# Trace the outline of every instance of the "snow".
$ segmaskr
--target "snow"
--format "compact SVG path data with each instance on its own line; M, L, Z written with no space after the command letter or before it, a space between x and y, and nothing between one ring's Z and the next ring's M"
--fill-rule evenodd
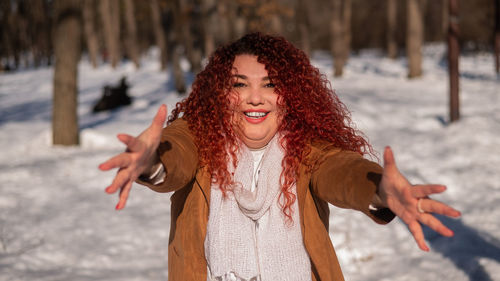
M127 207L121 211L113 210L118 198L103 193L115 174L100 172L97 165L122 150L123 146L115 137L117 133L137 134L148 125L160 104L165 103L170 110L182 97L175 93L170 72L161 72L154 51L142 58L141 67L136 70L131 63L123 62L115 71L105 64L94 70L85 59L79 64L79 121L81 129L81 147L51 146L51 106L53 69L47 68L0 74L0 280L166 280L169 225L169 194L158 194L138 185L133 188ZM428 253L420 251L403 223L397 219L386 226L376 225L361 213L332 207L330 233L347 280L500 280L500 86L500 77L494 73L492 53L463 54L460 59L460 86L461 120L450 124L448 116L448 83L444 45L427 45L424 50L423 78L411 80L406 79L406 59L389 60L373 49L350 57L343 78L332 78L332 64L329 55L319 52L314 54L312 62L328 76L341 99L351 109L353 120L380 153L387 144L393 148L400 170L414 183L443 183L449 188L445 193L434 197L460 210L463 215L460 219L439 218L455 232L454 238L441 237L425 228L426 239L432 250ZM93 115L91 109L105 84L116 83L123 75L127 76L134 102L130 107ZM188 72L186 79L191 82L194 76Z

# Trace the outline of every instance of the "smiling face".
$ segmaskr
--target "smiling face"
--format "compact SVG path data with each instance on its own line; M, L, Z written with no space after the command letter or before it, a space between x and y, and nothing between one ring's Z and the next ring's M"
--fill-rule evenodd
M234 58L232 74L232 91L230 95L230 100L231 106L234 112L232 121L238 136L248 147L253 149L265 147L277 132L281 121L281 116L279 108L277 104L278 96L269 78L265 66L257 61L257 57L252 55L239 55Z

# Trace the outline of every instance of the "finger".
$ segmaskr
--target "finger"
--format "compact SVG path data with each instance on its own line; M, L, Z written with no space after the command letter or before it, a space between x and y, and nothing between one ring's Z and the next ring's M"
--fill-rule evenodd
M419 220L421 223L426 225L433 230L442 235L448 237L454 236L454 232L444 225L443 223L433 216L429 214L424 214L420 216Z
M384 168L387 169L397 169L396 163L394 157L394 155L390 146L386 146L384 150Z
M116 210L120 210L124 208L129 195L130 190L133 182L132 181L128 181L125 186L125 187L121 189L119 197L119 201L117 205L116 206Z
M432 194L442 193L446 190L446 186L442 185L432 184L428 184L430 185L414 185L411 191L412 196L416 198L424 198Z
M99 165L98 168L103 171L107 171L114 168L121 168L130 165L130 157L125 153L119 153L121 154L115 156L104 162Z
M119 189L122 189L130 179L130 172L126 169L121 168L117 173L111 185L106 188L105 191L110 194L115 192Z
M118 134L117 137L120 141L126 145L128 151L132 151L135 152L140 150L141 149L140 145L141 145L137 138L126 134Z
M409 229L413 236L413 237L420 249L427 252L429 249L425 242L425 240L422 229L419 223L416 220L409 224L408 225Z
M161 131L165 122L167 113L167 108L165 104L162 104L158 110L152 122L150 127L155 131Z
M431 199L420 199L420 206L423 211L429 213L434 213L451 217L456 217L454 218L461 216L461 213L457 210L439 201Z

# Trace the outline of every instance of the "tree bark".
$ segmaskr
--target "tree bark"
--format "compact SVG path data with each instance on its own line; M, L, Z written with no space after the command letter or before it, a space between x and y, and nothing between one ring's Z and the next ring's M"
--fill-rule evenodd
M218 23L216 27L216 33L215 31L216 41L216 45L223 44L230 42L232 34L231 35L232 30L231 25L231 10L230 3L226 0L218 0L217 3L217 17Z
M299 38L299 45L302 50L308 55L312 54L311 53L310 30L311 30L310 25L310 20L309 15L308 6L304 0L298 0L297 5L295 11L295 17L297 20L297 26Z
M115 69L121 57L120 52L120 38L119 5L118 0L100 0L99 4L101 17L103 25L104 36L106 48L106 56L108 56L110 62L112 67Z
M84 30L85 34L86 42L87 49L92 66L95 68L97 67L97 60L99 49L98 39L94 23L95 23L95 9L94 11L95 4L95 0L84 0L83 15Z
M37 67L41 65L44 60L48 60L50 56L49 31L49 23L47 17L47 12L45 2L42 0L30 1L30 18L29 23L31 27L30 37L32 38L31 47L32 52L34 61L34 66Z
M450 93L450 121L453 122L459 120L460 116L459 109L459 40L458 42L459 34L458 11L458 0L449 0L449 10L450 14L449 18L448 41L448 65L449 71Z
M396 38L397 15L397 0L387 0L387 56L392 59L394 59L397 57L398 49Z
M156 44L160 51L160 58L161 70L165 70L167 65L167 47L164 28L163 28L161 20L161 12L158 0L150 0L151 15L152 21L155 37Z
M137 27L136 23L134 2L131 0L124 0L125 21L126 27L126 37L125 41L127 53L129 57L133 62L136 68L139 68L139 51L137 41Z
M331 31L331 44L333 60L334 70L334 76L337 77L342 76L343 70L343 63L342 59L344 43L344 38L342 30L342 0L333 0L332 3Z
M408 76L410 78L414 78L422 76L422 57L421 52L423 41L423 22L421 2L418 0L407 0L407 34L406 45L408 61L408 65L409 69Z
M352 38L351 33L352 6L351 0L343 0L342 3L342 34L343 38L342 57L342 66L344 66L347 62L350 53L351 41Z
M196 21L200 20L198 15L191 15L192 10L187 0L177 0L178 6L178 16L175 23L177 32L180 36L180 41L184 47L186 56L191 66L191 71L195 73L199 72L201 69L201 52L198 47L197 49L194 43L195 39L193 36L191 28L189 28L193 25L198 27L199 25Z
M500 0L494 0L495 2L495 31L494 40L495 60L495 69L497 74L499 74L500 72Z
M54 0L55 20L55 27L54 48L56 60L55 64L54 73L53 108L53 118L52 122L53 140L54 145L79 145L79 135L77 111L77 65L80 58L81 30L81 12L80 1L76 0Z
M448 5L449 7L448 1L450 0L441 0L442 9L441 13L442 11L442 30L443 38L447 38L448 33L449 21L449 12Z
M203 30L204 50L204 56L207 57L211 55L215 49L215 44L216 46L215 39L216 29L218 28L217 15L217 5L216 1L212 0L202 0L202 26Z

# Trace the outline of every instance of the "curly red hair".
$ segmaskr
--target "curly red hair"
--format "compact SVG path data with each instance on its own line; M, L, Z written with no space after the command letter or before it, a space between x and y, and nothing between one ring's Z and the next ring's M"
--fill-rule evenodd
M228 45L218 48L210 58L206 68L198 74L192 86L192 91L188 98L177 104L168 121L170 123L182 115L187 121L197 143L201 166L207 166L214 182L218 183L224 193L228 190L233 183L231 174L227 170L228 162L232 158L235 166L238 142L230 120L232 115L228 94L232 88L231 73L234 57L244 54L257 56L259 62L264 65L279 97L278 105L283 108L283 119L279 129L282 136L280 143L286 150L282 164L281 182L282 210L287 218L291 219L292 205L296 199L290 189L297 180L299 165L310 152L310 144L316 140L324 140L341 149L357 152L361 154L371 153L372 149L361 133L355 129L350 118L350 113L331 88L329 81L310 62L306 54L282 37L266 35L259 33L251 33Z

